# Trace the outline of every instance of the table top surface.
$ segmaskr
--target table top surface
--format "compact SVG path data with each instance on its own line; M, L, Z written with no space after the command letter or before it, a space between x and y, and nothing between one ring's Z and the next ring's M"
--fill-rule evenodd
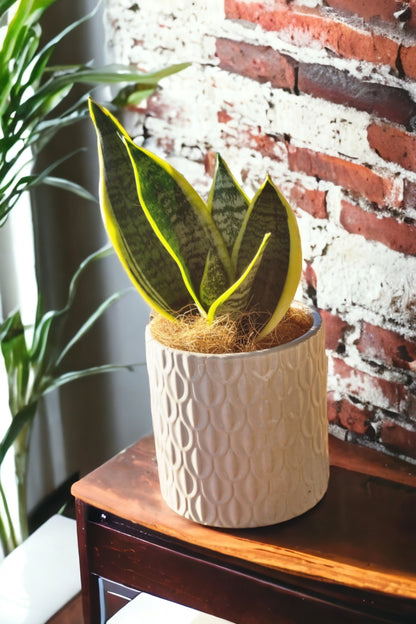
M328 490L322 501L311 510L295 519L269 527L254 529L225 530L203 526L181 517L167 507L160 494L153 437L146 437L120 453L73 485L72 492L76 498L99 509L189 545L201 548L267 568L307 578L416 599L416 467L369 449L342 442L330 436L331 473Z

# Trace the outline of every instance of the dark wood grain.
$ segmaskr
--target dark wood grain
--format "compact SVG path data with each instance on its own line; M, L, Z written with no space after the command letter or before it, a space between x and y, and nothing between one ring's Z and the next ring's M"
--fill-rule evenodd
M329 488L325 497L314 509L294 520L267 528L232 531L219 530L202 526L182 518L169 509L161 498L158 484L156 460L152 438L146 438L120 454L73 486L73 495L92 506L188 544L237 559L249 561L258 566L324 582L384 593L404 598L416 599L416 534L414 530L416 513L416 489L410 485L416 481L410 469L397 462L390 462L388 466L382 465L361 448L343 450L348 445L331 441L333 455ZM388 480L376 475L391 476L394 472L395 479ZM347 464L353 466L352 471L339 466Z
M76 596L65 605L53 616L48 620L46 624L82 624L83 620L81 594L77 594Z

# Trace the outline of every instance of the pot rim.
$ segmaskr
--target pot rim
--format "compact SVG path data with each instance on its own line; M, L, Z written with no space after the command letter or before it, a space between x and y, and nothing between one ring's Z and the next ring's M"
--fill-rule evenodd
M159 345L168 351L179 354L185 354L188 356L216 358L220 359L225 358L258 357L262 354L267 353L279 352L293 347L309 339L318 333L323 324L322 318L319 311L315 306L305 303L297 301L293 301L292 303L309 310L312 316L313 322L309 330L302 335L284 344L255 351L240 352L234 353L205 353L183 350L163 345L157 339L152 336L151 329L151 321L146 325L145 334L147 343L153 342Z

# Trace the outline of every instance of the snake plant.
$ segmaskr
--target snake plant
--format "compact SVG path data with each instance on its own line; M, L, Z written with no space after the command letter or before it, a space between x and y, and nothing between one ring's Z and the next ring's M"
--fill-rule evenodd
M192 306L210 323L220 316L254 312L256 334L261 339L274 329L288 310L299 282L302 262L300 238L295 216L283 195L268 176L251 201L247 197L234 178L224 160L218 155L212 186L206 203L183 176L166 162L146 149L135 144L117 120L105 108L90 100L90 113L97 132L100 167L100 196L103 219L111 241L124 267L138 290L153 309L170 319L177 319L185 308Z

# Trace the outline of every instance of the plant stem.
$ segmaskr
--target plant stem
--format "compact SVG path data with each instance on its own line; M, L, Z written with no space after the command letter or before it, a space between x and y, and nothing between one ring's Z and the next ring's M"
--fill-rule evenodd
M18 542L6 497L1 482L0 485L0 543L5 557L18 546Z
M19 532L18 539L19 543L25 540L29 534L28 522L27 499L28 462L29 452L29 442L32 429L33 419L35 415L37 407L37 403L33 403L31 407L32 416L29 421L21 431L14 442L15 464L15 469L17 484L18 506L18 524Z

